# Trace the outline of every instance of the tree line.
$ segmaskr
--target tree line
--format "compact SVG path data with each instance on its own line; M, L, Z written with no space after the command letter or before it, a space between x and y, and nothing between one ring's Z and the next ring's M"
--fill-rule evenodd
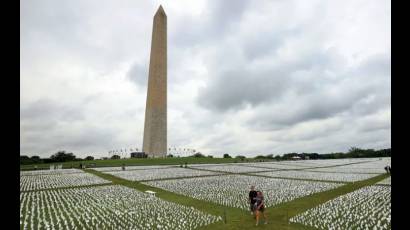
M320 154L316 153L288 153L281 155L276 155L275 157L271 154L265 156L261 155L256 156L255 159L267 159L284 160L303 159L301 160L311 159L315 160L316 159L332 159L355 158L374 158L387 157L391 157L391 148L385 149L373 150L375 149L363 149L355 147L351 147L346 153L341 152L333 153Z
M239 155L234 158L244 161L246 159L250 159L273 160L287 160L300 159L304 160L309 159L332 159L355 158L368 158L387 157L391 157L391 148L385 149L376 150L372 149L361 149L356 147L352 147L345 153L341 152L335 153L317 154L319 153L287 153L280 155L273 156L273 154L263 155L258 155L252 158L248 158L245 156ZM206 156L200 153L196 153L190 157L213 157L211 156ZM223 158L232 158L228 153L223 154Z
M94 160L94 157L90 156L85 157L84 159L80 158L77 158L73 153L69 153L65 151L58 151L58 152L54 154L48 158L40 158L39 156L35 156L29 157L25 155L20 155L20 164L23 165L33 164L50 163L67 162L72 161L93 160Z

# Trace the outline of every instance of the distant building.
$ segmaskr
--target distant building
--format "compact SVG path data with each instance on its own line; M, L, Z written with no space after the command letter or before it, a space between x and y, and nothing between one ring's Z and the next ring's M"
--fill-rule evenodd
M132 152L131 154L131 158L145 158L149 157L144 153L146 152Z
M300 160L302 158L298 156L294 156L293 155L292 160Z

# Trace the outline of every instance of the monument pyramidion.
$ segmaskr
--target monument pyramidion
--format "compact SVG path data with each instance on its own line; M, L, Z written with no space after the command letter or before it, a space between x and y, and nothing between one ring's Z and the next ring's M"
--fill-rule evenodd
M143 144L143 152L149 156L147 157L166 157L167 151L167 17L162 6L160 6L155 15L153 21L151 48L149 70L147 95L145 117Z

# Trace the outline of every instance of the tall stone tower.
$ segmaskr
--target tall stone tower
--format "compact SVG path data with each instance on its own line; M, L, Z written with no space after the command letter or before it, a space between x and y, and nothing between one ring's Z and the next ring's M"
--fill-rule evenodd
M143 143L143 151L150 157L166 157L167 151L167 17L161 5L155 15L153 21L153 25L150 60L146 106Z

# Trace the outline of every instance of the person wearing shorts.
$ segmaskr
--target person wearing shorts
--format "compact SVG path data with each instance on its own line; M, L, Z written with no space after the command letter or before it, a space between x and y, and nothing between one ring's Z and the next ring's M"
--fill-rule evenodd
M265 221L265 224L268 224L266 215L264 211L265 208L264 199L263 195L261 191L257 191L257 195L255 199L256 202L255 203L256 221L256 227L259 223L259 218L261 213L262 213Z

